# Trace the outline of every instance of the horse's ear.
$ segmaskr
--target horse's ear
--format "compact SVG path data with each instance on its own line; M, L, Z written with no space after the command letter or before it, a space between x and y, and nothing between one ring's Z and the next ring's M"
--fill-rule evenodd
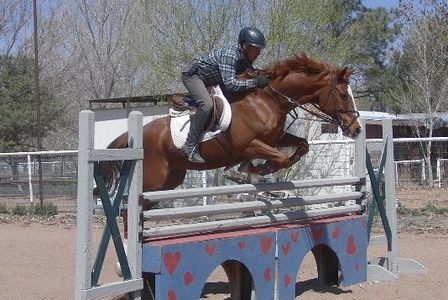
M343 80L348 80L349 76L353 73L353 71L348 69L346 66L345 68L344 68L338 72L338 79L342 81Z

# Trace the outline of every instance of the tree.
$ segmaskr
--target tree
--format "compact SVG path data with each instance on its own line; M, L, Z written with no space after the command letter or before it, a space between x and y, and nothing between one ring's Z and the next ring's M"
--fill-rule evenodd
M20 52L23 46L26 35L24 34L27 25L31 17L31 6L28 1L18 0L0 0L0 53L7 55L12 54L12 52Z
M403 28L403 49L401 53L396 53L394 63L392 67L397 76L396 85L389 88L389 95L393 101L395 110L402 113L418 113L422 116L411 123L417 137L432 137L434 128L438 113L447 111L448 106L448 4L442 0L423 0L418 5L410 0L400 1L401 17L400 21ZM428 182L432 186L433 176L431 164L431 141L422 145L424 158L428 167Z
M33 91L33 61L25 57L0 56L0 116L0 152L27 151L34 150L37 144L36 137L36 118L35 103ZM60 121L63 113L64 107L59 99L54 97L48 90L43 82L41 89L41 94L44 110L42 114L42 130L44 134L56 128Z

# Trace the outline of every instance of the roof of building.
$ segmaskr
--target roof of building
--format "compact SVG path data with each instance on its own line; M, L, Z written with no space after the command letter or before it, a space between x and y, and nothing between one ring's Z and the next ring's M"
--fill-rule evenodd
M420 126L429 127L429 115L424 113L397 114L393 114L384 112L366 111L360 111L360 117L364 119L376 120L380 121L384 119L392 119L393 124L396 125L409 126L414 124L417 122ZM448 113L435 113L434 115L433 128L436 129L448 127Z

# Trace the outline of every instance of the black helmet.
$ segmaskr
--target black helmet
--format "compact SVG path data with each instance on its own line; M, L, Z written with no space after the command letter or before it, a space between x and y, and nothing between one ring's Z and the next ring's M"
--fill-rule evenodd
M239 44L246 43L254 46L258 48L264 48L266 45L266 41L264 36L262 32L258 29L254 27L247 27L245 28L244 28L240 31L238 40Z

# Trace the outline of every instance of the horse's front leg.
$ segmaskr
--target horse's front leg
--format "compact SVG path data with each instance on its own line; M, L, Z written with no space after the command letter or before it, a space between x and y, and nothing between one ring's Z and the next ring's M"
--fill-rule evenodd
M284 135L279 141L276 146L279 147L294 147L296 148L294 153L289 157L289 164L286 168L290 167L299 161L301 157L308 153L309 149L309 145L306 139L298 137L289 133L285 133Z
M265 175L276 172L276 171L289 165L289 157L285 154L281 152L260 140L256 139L255 138L243 152L243 156L247 158L247 161L242 163L239 168L239 171L250 173L253 173L261 175ZM254 166L249 160L253 159L264 159L268 161L263 164L258 166Z

